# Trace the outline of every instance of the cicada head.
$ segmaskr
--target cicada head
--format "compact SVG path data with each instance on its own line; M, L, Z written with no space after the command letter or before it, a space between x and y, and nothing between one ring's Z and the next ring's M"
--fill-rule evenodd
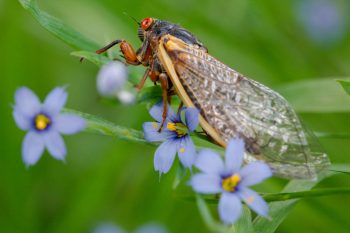
M139 39L143 42L144 41L146 32L148 31L154 26L156 19L149 17L148 17L144 19L139 23L138 34Z

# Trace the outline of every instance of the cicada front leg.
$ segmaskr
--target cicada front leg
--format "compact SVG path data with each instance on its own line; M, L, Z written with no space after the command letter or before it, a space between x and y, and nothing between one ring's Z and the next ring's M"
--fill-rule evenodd
M137 55L131 44L124 40L116 40L114 41L102 48L97 50L96 53L99 54L106 52L106 51L114 46L119 44L120 48L126 63L132 65L139 65L142 63L138 60Z

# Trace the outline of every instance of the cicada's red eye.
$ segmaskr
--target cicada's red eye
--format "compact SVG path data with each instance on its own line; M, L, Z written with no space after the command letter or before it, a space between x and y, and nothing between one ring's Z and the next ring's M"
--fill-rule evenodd
M146 31L146 30L150 28L150 27L153 23L154 22L152 18L146 18L142 20L141 23L141 28Z

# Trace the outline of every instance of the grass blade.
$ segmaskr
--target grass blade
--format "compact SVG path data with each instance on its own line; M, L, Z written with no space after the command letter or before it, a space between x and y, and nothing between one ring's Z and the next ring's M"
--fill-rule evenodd
M98 48L97 44L91 40L85 37L81 34L72 28L67 25L59 19L48 14L40 9L37 3L37 0L19 0L24 9L28 10L32 15L39 23L42 26L51 33L58 38L75 49L79 50L83 50L94 51Z

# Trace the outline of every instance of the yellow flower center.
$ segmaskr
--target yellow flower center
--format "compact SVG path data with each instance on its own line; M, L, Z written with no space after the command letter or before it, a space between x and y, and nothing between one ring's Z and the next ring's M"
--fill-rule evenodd
M237 174L235 174L231 176L224 179L223 178L222 184L222 188L226 191L233 192L237 186L241 179L241 177Z
M176 132L178 138L182 137L188 134L188 130L187 126L181 123L178 123L168 122L166 127L167 127L168 130Z
M171 122L170 121L167 125L167 128L171 131L176 131L176 124Z
M35 128L39 130L44 130L50 125L51 121L46 115L42 114L38 114L35 118Z

